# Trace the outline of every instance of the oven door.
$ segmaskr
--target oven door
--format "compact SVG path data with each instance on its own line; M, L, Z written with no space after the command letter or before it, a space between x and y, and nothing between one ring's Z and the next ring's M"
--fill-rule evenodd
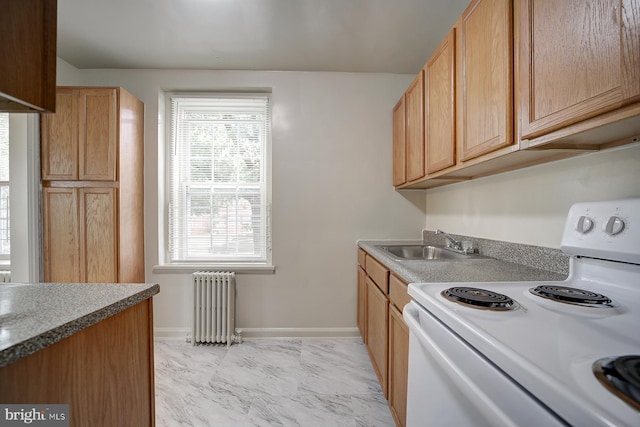
M430 426L521 426L557 426L568 425L493 364L416 302L412 301L404 307L403 317L410 331L407 401L407 427Z

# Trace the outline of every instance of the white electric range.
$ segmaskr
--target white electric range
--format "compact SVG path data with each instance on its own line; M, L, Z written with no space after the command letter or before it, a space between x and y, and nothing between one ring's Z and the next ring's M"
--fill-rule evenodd
M430 283L408 285L413 301L404 308L404 317L410 329L407 426L544 426L563 425L588 426L640 426L640 198L614 201L575 204L570 210L561 243L562 251L571 256L569 277L561 282Z

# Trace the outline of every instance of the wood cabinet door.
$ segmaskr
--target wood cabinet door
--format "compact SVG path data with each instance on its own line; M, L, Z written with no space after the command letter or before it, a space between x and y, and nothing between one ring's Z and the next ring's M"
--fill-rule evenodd
M79 219L77 189L71 188L46 188L42 189L43 197L43 238L44 260L44 282L78 282L82 281L80 266L80 240L78 223Z
M426 167L427 174L434 173L451 166L455 165L455 27L449 33L428 61L424 68L425 133Z
M116 188L81 188L79 191L81 216L80 220L81 238L82 269L84 280L91 283L112 282L118 282L117 269L117 231L116 208Z
M364 343L367 344L366 333L366 299L367 295L366 282L366 274L362 267L358 267L357 290L357 325L361 334Z
M94 88L96 89L79 89L79 107L80 111L79 126L79 180L95 180L116 181L116 163L118 132L117 97L116 89Z
M457 109L457 120L459 159L465 161L513 144L513 124L512 33L512 0L473 0L458 21L456 33L457 47L456 81L458 102Z
M424 103L423 80L423 71L421 70L407 90L405 96L405 126L406 148L406 180L411 181L423 177L425 173L424 166Z
M406 152L405 129L405 98L403 94L393 110L393 185L396 186L400 185L406 182Z
M409 335L408 328L403 319L402 314L396 307L392 305L389 310L389 388L388 399L392 415L397 425L404 427L406 423L407 391L408 371Z
M519 25L517 42L518 56L520 134L523 139L540 135L617 108L640 99L640 2L632 0L520 0L515 2Z
M383 392L386 399L388 396L387 375L388 335L388 318L389 306L387 297L376 285L368 276L366 280L367 286L367 346L374 369L378 377Z
M59 88L56 97L56 114L41 114L41 162L42 180L76 180L78 176L78 107L76 93L72 88Z

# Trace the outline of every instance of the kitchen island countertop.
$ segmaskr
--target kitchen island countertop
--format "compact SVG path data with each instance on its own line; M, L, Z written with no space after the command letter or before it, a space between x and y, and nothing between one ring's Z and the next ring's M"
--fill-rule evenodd
M40 283L34 284L9 283L0 285L0 368L6 366L76 333L159 293L159 284L134 284Z
M549 249L551 261L546 260L545 248L542 248L540 264L538 268L494 257L463 260L403 260L393 257L380 247L386 245L411 245L434 244L421 240L360 240L356 244L408 283L443 282L501 282L524 281L558 281L566 279L567 274L560 272L568 267L568 258L558 254L558 250ZM517 249L519 245L511 245L508 250Z

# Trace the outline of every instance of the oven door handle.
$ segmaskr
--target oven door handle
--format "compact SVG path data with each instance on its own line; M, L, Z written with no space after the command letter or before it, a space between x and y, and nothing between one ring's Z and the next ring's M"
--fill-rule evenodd
M418 311L423 309L418 307L416 302L412 301L404 306L403 317L410 330L418 340L420 345L424 346L428 350L430 355L440 368L451 380L462 393L468 398L469 402L476 406L480 411L490 417L493 426L502 426L517 427L518 425L494 403L494 402L472 379L467 376L462 368L456 365L454 360L447 356L443 351L425 331L422 327L419 318ZM446 330L446 333L453 339L459 340L451 331ZM438 327L443 328L447 328L434 318L433 321L438 323Z

